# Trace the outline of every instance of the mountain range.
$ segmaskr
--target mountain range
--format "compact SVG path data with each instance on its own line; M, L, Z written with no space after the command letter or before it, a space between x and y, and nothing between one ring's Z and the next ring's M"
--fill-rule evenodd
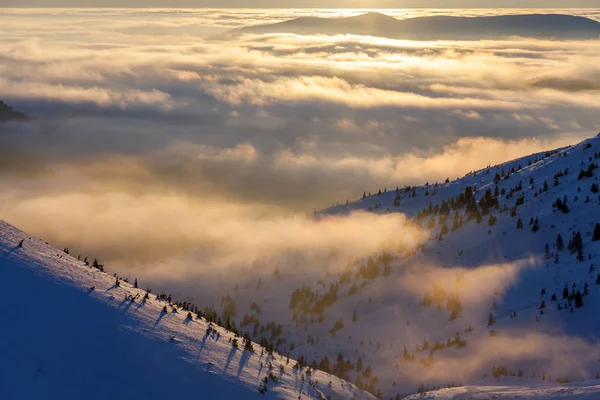
M561 14L529 14L469 17L439 16L420 17L401 20L381 13L371 12L357 16L334 18L303 17L272 24L253 25L230 31L221 37L228 38L244 34L289 33L303 35L337 35L346 34L363 35L411 40L473 40L496 39L514 36L543 39L598 39L600 35L600 22L584 17Z

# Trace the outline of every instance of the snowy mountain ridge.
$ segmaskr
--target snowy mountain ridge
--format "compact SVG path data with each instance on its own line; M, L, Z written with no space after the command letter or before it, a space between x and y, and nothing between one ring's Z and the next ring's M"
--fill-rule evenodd
M218 327L207 336L208 322L168 303L150 294L150 301L142 304L146 292L91 267L4 223L0 224L0 280L3 292L20 303L5 310L5 319L15 322L15 329L0 331L0 350L18 363L0 366L0 397L42 397L47 393L66 393L65 398L74 398L109 371L111 386L98 389L104 397L124 392L123 397L180 397L209 389L207 396L219 398L262 396L258 390L267 376L267 397L301 398L371 398L359 386L385 399L410 398L446 399L573 398L589 400L600 396L600 368L600 347L598 343L600 300L600 192L597 165L600 159L600 137L594 137L575 145L539 153L475 171L454 181L388 190L316 213L315 219L361 211L385 215L405 214L422 233L417 243L351 260L338 248L329 255L302 257L292 254L278 259L266 256L231 275L205 279L205 286L193 288L203 304L216 304L221 317L281 351L321 371L294 370L295 362L278 355L273 360L254 343L255 354L244 351L244 338L238 337L239 349L233 349L234 335ZM63 366L47 349L66 354ZM87 370L71 371L69 363L86 366ZM268 377L270 361L277 383ZM45 312L28 314L22 310L40 310ZM26 396L16 395L27 385ZM63 374L71 379L54 379Z
M385 399L450 386L476 387L493 375L501 386L506 378L533 387L549 384L550 388L538 392L548 394L567 382L591 379L600 371L600 350L596 342L600 326L594 317L600 310L598 267L600 256L600 217L597 162L600 157L600 138L594 137L575 145L535 154L478 170L454 181L388 190L316 213L316 219L362 211L386 215L402 213L425 232L425 240L416 245L348 261L342 250L336 249L328 260L315 259L302 275L297 259L263 260L229 284L228 303L238 304L236 321L244 326L255 321L255 331L262 329L250 304L266 304L259 319L276 321L287 328L284 344L295 356L308 355L319 367L329 371L335 357L350 360L349 368L338 374L355 383L366 382L362 366L369 366L370 378ZM462 389L445 389L445 393L460 394ZM321 275L311 276L321 263ZM274 290L260 291L261 284ZM280 300L288 296L289 304Z
M337 378L309 368L295 367L296 362L275 353L270 354L254 342L252 354L244 344L244 340L230 332L151 294L102 271L102 265L95 268L64 253L0 220L0 285L2 292L11 302L3 314L3 320L7 322L0 331L0 351L3 361L0 366L0 399L47 398L76 399L120 398L125 399L141 398L154 399L195 397L206 398L255 398L368 399L372 396Z

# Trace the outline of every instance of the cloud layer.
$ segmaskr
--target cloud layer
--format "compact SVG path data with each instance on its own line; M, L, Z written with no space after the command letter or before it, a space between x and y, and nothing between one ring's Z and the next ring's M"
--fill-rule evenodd
M354 36L317 37L286 35L248 36L225 42L210 40L214 34L243 25L278 21L302 15L330 15L336 11L316 10L71 10L6 10L0 17L0 92L5 100L37 118L27 124L0 124L0 216L62 245L76 246L120 262L161 258L165 251L142 251L143 243L155 243L154 247L182 251L199 245L198 237L186 237L190 222L228 226L243 215L258 225L264 217L279 218L358 198L365 191L453 178L480 167L534 152L573 143L600 130L599 113L600 42L555 42L518 39L470 42L413 42ZM392 10L388 13L400 18L414 16L417 11ZM582 10L582 15L598 18L593 10ZM467 11L494 15L497 10ZM345 10L342 14L356 14L359 10ZM431 15L441 11L431 10L420 14Z

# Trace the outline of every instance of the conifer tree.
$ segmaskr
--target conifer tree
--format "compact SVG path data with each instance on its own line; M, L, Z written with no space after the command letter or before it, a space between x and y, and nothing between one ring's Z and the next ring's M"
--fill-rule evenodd
M564 244L562 236L559 233L556 239L556 247L558 251L563 251L564 249Z
M579 262L583 262L584 260L585 259L581 249L579 249L578 252L577 259Z
M581 308L583 305L583 299L581 294L579 290L575 293L574 299L575 301L575 307L577 308Z
M593 241L597 241L600 240L600 223L597 223L593 231L593 235L592 239Z
M539 230L538 219L537 217L536 217L533 224L532 231L534 233L535 233Z

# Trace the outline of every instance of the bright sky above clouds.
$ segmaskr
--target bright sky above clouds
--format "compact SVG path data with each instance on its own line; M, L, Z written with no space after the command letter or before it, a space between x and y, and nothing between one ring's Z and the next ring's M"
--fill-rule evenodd
M420 8L424 7L445 8L466 8L534 7L557 8L572 7L595 7L599 6L598 0L458 0L324 0L290 0L283 3L278 0L254 0L250 1L244 0L0 0L0 6L5 7L168 7L172 8L181 7L259 7L291 7L344 8Z

